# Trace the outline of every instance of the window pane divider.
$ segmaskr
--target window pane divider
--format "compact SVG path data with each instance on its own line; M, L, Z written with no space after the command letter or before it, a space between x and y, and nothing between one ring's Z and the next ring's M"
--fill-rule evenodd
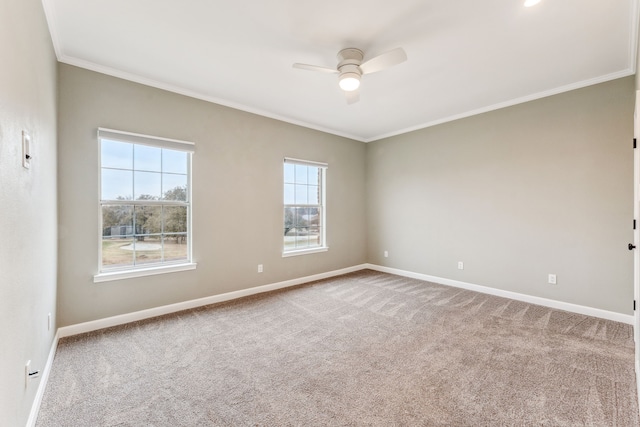
M100 203L102 205L112 205L123 206L127 205L142 206L150 205L159 206L189 206L190 202L171 200L101 200Z

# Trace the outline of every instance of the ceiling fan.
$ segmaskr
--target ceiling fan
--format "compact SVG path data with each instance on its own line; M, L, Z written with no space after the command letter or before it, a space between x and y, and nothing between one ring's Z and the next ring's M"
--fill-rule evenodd
M344 91L347 98L347 103L351 104L359 101L359 94L358 89L360 85L360 80L362 75L369 74L380 71L401 63L407 60L407 56L403 48L397 48L382 54L363 62L364 54L362 50L355 48L344 48L337 55L339 62L336 68L331 68L320 66L298 63L294 63L292 67L306 70L339 74L338 80L340 88Z

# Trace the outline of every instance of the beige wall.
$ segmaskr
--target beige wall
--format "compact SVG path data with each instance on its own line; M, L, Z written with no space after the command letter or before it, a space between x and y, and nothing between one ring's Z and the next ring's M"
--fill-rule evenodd
M632 241L633 197L633 154L632 149L634 77L617 80L367 144L368 223L368 261L385 266L627 314L632 314L633 284L632 254L625 246ZM557 274L557 286L547 284L548 273ZM457 261L464 261L464 270L457 270ZM382 257L384 249L389 251L389 258Z
M636 46L636 65L635 84L636 90L640 90L640 33L639 31L638 38L638 42ZM640 13L639 13L637 18L640 19ZM638 25L640 26L640 22Z
M632 291L632 258L624 246L632 239L632 154L628 146L632 131L633 77L626 78L368 144L359 143L65 65L60 65L59 144L60 222L59 318L62 326L319 273L366 262L629 314ZM194 164L194 255L199 265L196 271L97 284L91 282L97 266L97 145L95 130L100 126L197 142ZM282 157L289 156L329 162L329 252L293 258L280 257L280 203ZM558 274L558 286L546 284L548 273ZM256 273L256 264L264 263L265 273ZM465 270L456 270L457 261L465 262ZM382 258L383 250L390 250L390 258Z
M0 424L4 426L25 426L40 379L33 380L25 387L24 363L31 359L33 368L43 370L53 338L56 324L47 330L47 313L55 314L57 256L56 251L56 62L41 4L39 0L0 0L0 51L2 55L0 70L0 229L3 233L0 248ZM31 134L33 162L30 171L22 168L21 132L25 129Z
M365 263L365 144L265 118L66 65L59 65L59 199L60 231L59 310L60 326L68 325L183 301L311 275ZM197 270L142 278L94 284L92 280L98 265L98 157L96 131L98 126L195 142L197 147L193 162L193 203L194 257L198 265ZM329 163L327 179L327 240L330 247L328 252L285 258L281 257L282 221L282 160L286 156ZM264 264L264 273L257 274L258 263Z

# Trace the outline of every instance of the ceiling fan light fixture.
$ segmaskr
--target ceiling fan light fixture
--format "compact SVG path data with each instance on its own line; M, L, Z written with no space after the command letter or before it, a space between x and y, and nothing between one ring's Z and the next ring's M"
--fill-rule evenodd
M524 5L526 7L530 7L534 6L540 2L540 0L525 0Z
M356 90L360 85L360 75L356 73L349 72L345 73L342 73L339 78L339 85L341 89L348 92Z
M378 55L363 62L364 54L362 50L355 48L347 48L340 50L337 56L339 62L336 68L299 63L294 63L292 67L300 69L327 73L338 74L338 79L339 87L345 92L348 104L356 103L359 99L359 94L358 89L360 85L361 76L366 74L375 73L399 64L407 60L406 52L401 48L397 48Z

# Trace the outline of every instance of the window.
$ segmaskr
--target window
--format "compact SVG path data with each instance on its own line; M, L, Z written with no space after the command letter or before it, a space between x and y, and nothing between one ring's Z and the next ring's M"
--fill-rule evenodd
M289 256L327 250L326 239L325 189L327 164L295 159L284 158L284 211L283 256Z
M191 143L117 131L102 128L97 131L100 147L100 248L99 273L93 280L99 281L179 270L191 264L191 158L195 145Z

